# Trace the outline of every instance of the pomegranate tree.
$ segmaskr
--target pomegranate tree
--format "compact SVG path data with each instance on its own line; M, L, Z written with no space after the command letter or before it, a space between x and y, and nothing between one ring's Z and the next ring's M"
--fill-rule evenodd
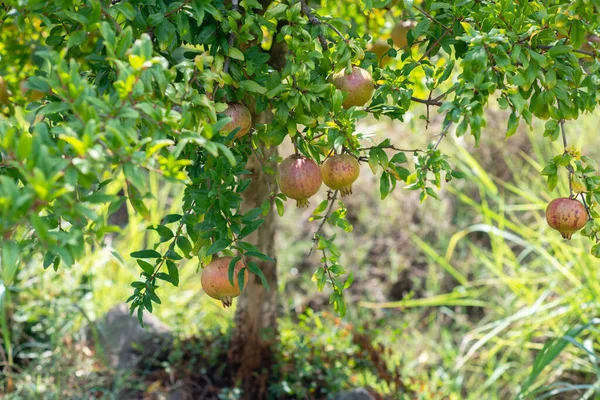
M347 95L342 104L345 109L355 106L364 106L372 97L374 90L374 84L372 76L370 72L362 68L355 66L353 66L350 74L346 74L345 69L331 76L331 82L339 89Z
M352 193L352 185L356 180L359 177L360 169L358 162L354 157L348 154L338 154L330 157L324 162L321 169L323 181L329 188L340 191L342 198Z
M234 129L239 128L239 131L235 134L234 139L240 138L246 135L250 130L252 123L252 119L251 114L248 108L244 105L240 103L229 103L227 109L223 113L223 115L232 119L232 120L223 127L222 131L226 136L234 130Z
M579 201L569 198L558 198L551 201L548 205L546 211L546 218L549 226L558 231L559 231L564 239L570 240L573 234L584 227L588 218L587 211L584 205Z
M243 281L245 286L248 280L248 271L243 262L239 261L235 264L233 286L229 280L229 266L234 257L216 257L203 269L201 277L201 284L206 294L213 298L221 301L224 307L229 307L232 303L232 299L240 295L242 291L239 285L238 274L244 267L244 277Z
M279 164L276 178L280 189L283 194L297 201L297 207L301 208L308 207L309 203L308 199L312 196L317 193L322 183L321 170L316 162L302 155L294 154L285 159Z

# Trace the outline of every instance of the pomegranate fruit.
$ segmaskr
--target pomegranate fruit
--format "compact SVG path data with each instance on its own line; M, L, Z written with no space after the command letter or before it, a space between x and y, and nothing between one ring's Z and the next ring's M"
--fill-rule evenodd
M234 285L232 286L228 278L229 266L234 257L216 257L203 269L201 277L201 284L203 289L208 296L221 301L224 307L229 307L232 303L232 299L240 295L242 291L239 286L238 275L241 269L245 267L244 263L241 260L236 263L234 270ZM244 270L244 288L248 281L248 269Z
M568 198L558 198L551 201L546 208L546 219L550 227L560 232L564 239L570 240L573 234L584 227L588 218L587 211L583 204L576 200Z
M410 20L406 20L400 22L396 24L392 30L391 35L393 42L395 47L399 48L403 48L408 46L408 42L407 35L409 30L415 26L415 22Z
M347 95L342 104L344 108L348 109L353 106L363 106L371 99L374 89L374 83L371 74L366 70L356 66L353 66L350 74L346 74L344 69L341 71L332 75L331 82L339 89Z
M237 139L246 135L250 130L252 123L252 119L251 114L248 108L244 105L240 103L229 103L227 109L223 113L224 116L232 118L232 120L223 127L222 132L223 134L227 135L237 128L240 128L238 132L235 134L234 139Z
M371 43L367 46L367 50L373 52L376 56L378 61L382 67L386 66L393 59L387 55L388 50L389 52L390 46L386 40L380 39L376 39Z
M358 162L354 157L348 154L340 154L329 157L324 163L321 169L323 182L330 188L341 192L341 196L344 197L352 193L352 185L356 180L359 177L360 169Z
M293 154L285 159L279 164L276 179L281 192L288 197L296 200L298 208L308 207L310 197L317 193L322 183L321 170L316 162L301 155Z

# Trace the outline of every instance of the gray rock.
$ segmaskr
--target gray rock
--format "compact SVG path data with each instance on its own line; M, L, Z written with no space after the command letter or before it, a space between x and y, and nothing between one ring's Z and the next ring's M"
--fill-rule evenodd
M349 392L342 393L335 398L335 400L376 400L371 396L368 391L363 388L359 388Z
M144 313L144 328L141 327L136 316L130 316L128 305L121 303L108 311L103 317L96 321L92 327L88 327L86 336L95 344L97 354L104 358L108 365L114 368L121 369L131 368L137 365L141 358L158 353L174 340L170 329L151 314Z

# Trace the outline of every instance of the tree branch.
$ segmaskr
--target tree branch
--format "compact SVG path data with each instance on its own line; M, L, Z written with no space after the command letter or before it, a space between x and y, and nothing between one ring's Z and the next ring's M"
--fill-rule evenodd
M321 20L320 22L312 13L306 2L306 0L300 0L301 7L302 11L306 16L311 24L315 26L317 26L321 24ZM328 45L325 37L323 33L319 31L318 37L321 45L323 49L324 50L328 49Z
M318 25L322 24L330 28L346 42L350 41L344 37L343 33L330 23L319 20L312 12L306 2L306 0L300 0L301 8L303 12L307 17L310 23L314 25ZM323 34L321 32L319 35L319 39L324 50L328 48L326 40Z

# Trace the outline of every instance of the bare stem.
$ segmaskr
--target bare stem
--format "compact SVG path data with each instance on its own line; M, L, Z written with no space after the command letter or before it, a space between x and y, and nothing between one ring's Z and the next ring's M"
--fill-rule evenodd
M570 198L574 198L575 196L573 191L573 187L572 183L574 172L573 168L570 162L569 163L566 167L568 171L569 196ZM564 153L562 154L568 154L567 148L568 146L566 134L564 126L564 119L561 119L559 122L560 127L562 136L564 149ZM558 105L558 109L560 109L560 106Z
M448 124L443 127L441 134L440 132L439 137L435 145L434 144L434 149L437 149L439 146L441 142L447 135L447 133L449 129L452 124L452 122L449 122Z

